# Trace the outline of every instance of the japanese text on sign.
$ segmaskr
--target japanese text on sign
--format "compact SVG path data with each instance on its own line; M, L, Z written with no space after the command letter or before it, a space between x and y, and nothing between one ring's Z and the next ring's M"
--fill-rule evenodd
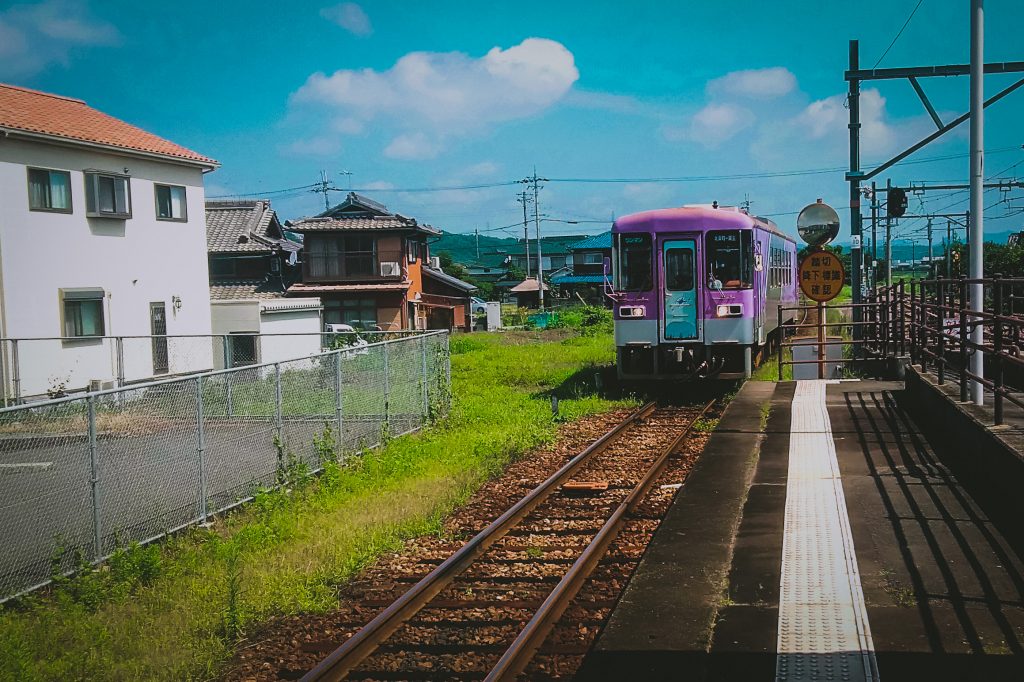
M833 299L841 292L845 279L845 271L838 257L831 253L824 251L817 251L809 254L800 262L799 271L799 280L801 289L806 296L817 302L825 302Z

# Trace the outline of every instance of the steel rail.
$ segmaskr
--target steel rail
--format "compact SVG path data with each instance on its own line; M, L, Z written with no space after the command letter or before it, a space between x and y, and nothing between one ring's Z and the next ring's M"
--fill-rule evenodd
M689 435L697 421L715 404L716 400L711 400L689 422L684 430L666 446L641 480L615 510L517 637L485 678L485 682L493 682L513 680L523 672L562 615L617 536L629 513L638 505L662 473L669 458Z
M656 402L649 402L635 411L568 462L485 528L346 641L301 678L302 682L340 681L380 646L391 634L423 608L430 600L444 589L484 551L502 537L556 490L579 466L604 449L621 435L626 428L651 414L656 408Z

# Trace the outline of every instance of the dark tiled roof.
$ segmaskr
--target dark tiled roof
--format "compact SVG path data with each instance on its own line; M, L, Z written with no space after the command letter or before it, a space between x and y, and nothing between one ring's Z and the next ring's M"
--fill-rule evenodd
M210 294L211 300L267 299L272 298L280 298L284 296L284 292L279 285L269 283L265 280L229 280L216 282L210 285Z
M476 290L478 287L441 271L428 267L424 267L423 272L424 276L429 277L448 285L462 290L468 292Z
M208 252L217 253L257 252L270 253L275 244L285 251L298 250L302 245L282 239L283 235L281 226L268 200L256 200L240 201L236 200L220 201L211 200L206 202L206 219Z
M382 291L406 291L409 287L411 282L403 282L399 283L359 284L315 284L297 283L290 286L286 292L290 295L300 295L308 293L338 293L367 291L365 292Z
M211 167L219 165L216 161L90 107L84 101L0 83L0 129L4 129L93 144L173 158Z
M346 231L393 230L397 229L421 231L432 235L441 233L430 225L420 225L415 220L398 215L384 216L344 218L306 218L287 223L288 229L300 233L324 231Z

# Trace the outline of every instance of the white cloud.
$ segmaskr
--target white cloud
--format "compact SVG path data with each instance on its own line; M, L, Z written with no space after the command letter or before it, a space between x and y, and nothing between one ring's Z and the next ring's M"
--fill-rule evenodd
M389 124L399 129L385 153L396 158L428 158L439 153L447 139L468 133L477 132L497 123L536 115L556 103L568 92L579 76L572 53L558 42L540 38L528 38L518 45L505 49L495 47L478 59L462 53L411 52L402 57L388 70L339 70L330 75L320 72L314 74L291 96L293 106L325 110L353 130L372 121Z
M282 146L281 150L284 154L292 156L331 156L340 152L342 147L340 137L327 135L319 135L312 137L299 139Z
M22 77L34 75L53 63L68 65L72 49L82 47L117 45L122 38L113 24L88 18L84 3L77 0L47 0L33 5L16 5L0 13L0 77Z
M709 81L706 89L709 95L716 96L724 94L761 99L769 99L783 96L793 91L797 83L795 75L784 67L772 67L763 69L734 71L714 80Z
M842 162L848 158L849 130L849 112L846 106L847 94L841 93L811 102L793 116L762 125L751 149L752 156L763 166L777 166L785 162L791 168L795 159L812 157L817 161L814 165ZM889 155L927 135L934 127L926 114L897 120L888 112L886 99L876 88L862 90L860 100L861 134L861 151L863 159L877 160Z
M407 160L422 160L436 157L440 150L439 144L422 132L402 133L394 138L384 150L385 156L396 159Z
M726 103L709 103L692 116L687 126L665 126L662 131L664 136L671 141L690 141L698 143L707 148L714 148L733 137L743 130L751 126L754 121L754 114L746 108Z
M373 28L369 18L365 12L357 3L346 2L335 6L321 9L320 14L323 18L336 24L354 35L361 36L367 36L373 33Z

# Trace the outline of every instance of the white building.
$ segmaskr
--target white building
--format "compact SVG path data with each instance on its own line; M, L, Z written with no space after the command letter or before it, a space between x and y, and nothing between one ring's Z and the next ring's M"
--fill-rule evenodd
M213 346L209 339L182 341L162 339L162 335L210 335L211 322L204 208L204 174L217 168L218 162L91 108L82 101L0 84L0 337L18 340L16 354L9 340L3 348L3 396L31 396L140 379L212 368ZM124 340L120 345L110 337L159 336Z

